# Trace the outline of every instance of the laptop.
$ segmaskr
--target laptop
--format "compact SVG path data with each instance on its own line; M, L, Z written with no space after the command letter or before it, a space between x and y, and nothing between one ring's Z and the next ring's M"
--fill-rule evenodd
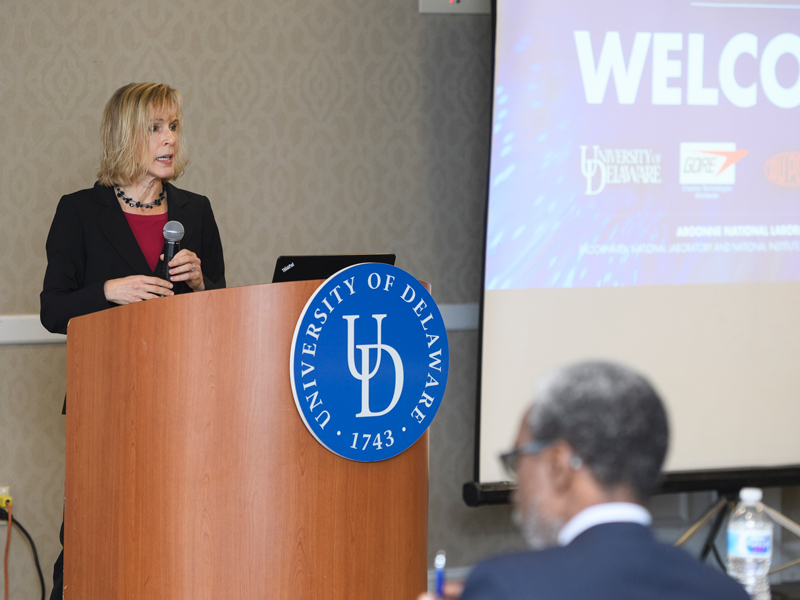
M363 263L380 263L394 265L396 258L396 254L377 254L361 255L353 254L351 255L317 255L281 256L277 259L272 281L273 283L284 282L314 280L325 280L337 272L347 267Z

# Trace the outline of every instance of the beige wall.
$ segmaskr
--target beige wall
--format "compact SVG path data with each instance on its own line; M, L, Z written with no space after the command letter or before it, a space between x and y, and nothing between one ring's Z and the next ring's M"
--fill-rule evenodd
M64 476L65 419L60 415L60 404L63 400L66 357L64 345L30 346L0 346L0 485L9 485L14 499L13 514L28 531L36 543L48 590L52 585L52 567L60 549L58 534L62 515ZM38 598L39 583L27 543L15 529L12 539L9 564L10 598L22 600ZM0 528L0 538L4 549L7 529L5 523Z
M192 164L179 185L210 196L220 222L232 286L268 281L279 253L396 250L400 267L435 283L440 302L477 300L481 222L489 125L490 17L418 15L416 0L394 0L370 3L340 0L136 3L76 1L52 3L36 0L4 9L0 30L0 151L5 192L0 199L4 285L0 313L35 312L43 263L42 244L59 195L92 185L99 155L98 128L102 107L115 88L131 81L166 81L182 90Z

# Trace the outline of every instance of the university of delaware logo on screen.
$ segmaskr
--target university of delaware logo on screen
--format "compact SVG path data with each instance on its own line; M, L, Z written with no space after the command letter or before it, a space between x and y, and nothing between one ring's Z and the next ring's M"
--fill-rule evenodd
M696 143L680 143L680 185L735 185L736 171L736 164L748 154L750 150L736 150L736 143Z
M297 323L292 344L290 372L294 399L301 418L314 437L331 452L348 459L365 462L385 460L402 452L415 443L430 425L441 403L448 376L449 354L445 327L437 307L427 290L407 272L393 266L369 263L346 268L325 281L309 299Z
M661 154L652 149L642 148L603 148L595 144L589 151L587 145L580 145L580 166L582 175L586 180L585 195L597 195L603 192L607 185L660 185L662 181L662 161Z

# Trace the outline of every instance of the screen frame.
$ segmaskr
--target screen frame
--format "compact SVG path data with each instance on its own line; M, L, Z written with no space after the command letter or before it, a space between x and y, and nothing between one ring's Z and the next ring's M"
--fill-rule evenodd
M475 430L473 460L473 482L466 483L465 487L471 483L480 483L480 451L482 376L483 368L483 342L485 298L486 259L488 228L489 197L491 184L491 160L492 154L495 99L496 53L497 31L497 0L491 0L491 47L492 51L491 62L491 117L489 121L489 140L484 213L482 254L481 261L481 283L479 305L478 334L477 379L475 419Z
M655 495L689 492L715 491L722 495L737 495L741 487L757 487L762 488L800 485L800 465L786 467L746 469L733 469L706 471L673 472L664 475ZM462 492L463 500L467 506L475 507L484 505L511 504L511 495L518 487L512 482L482 483L475 481L465 483Z

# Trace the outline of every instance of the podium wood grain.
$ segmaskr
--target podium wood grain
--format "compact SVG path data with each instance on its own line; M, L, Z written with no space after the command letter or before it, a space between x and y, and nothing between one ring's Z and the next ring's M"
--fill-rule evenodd
M307 431L296 410L289 381L289 351L297 317L319 282L299 282L236 288L148 301L73 319L68 332L68 393L65 522L65 600L340 599L411 599L426 588L428 435L393 460L367 464L348 461L327 451Z

